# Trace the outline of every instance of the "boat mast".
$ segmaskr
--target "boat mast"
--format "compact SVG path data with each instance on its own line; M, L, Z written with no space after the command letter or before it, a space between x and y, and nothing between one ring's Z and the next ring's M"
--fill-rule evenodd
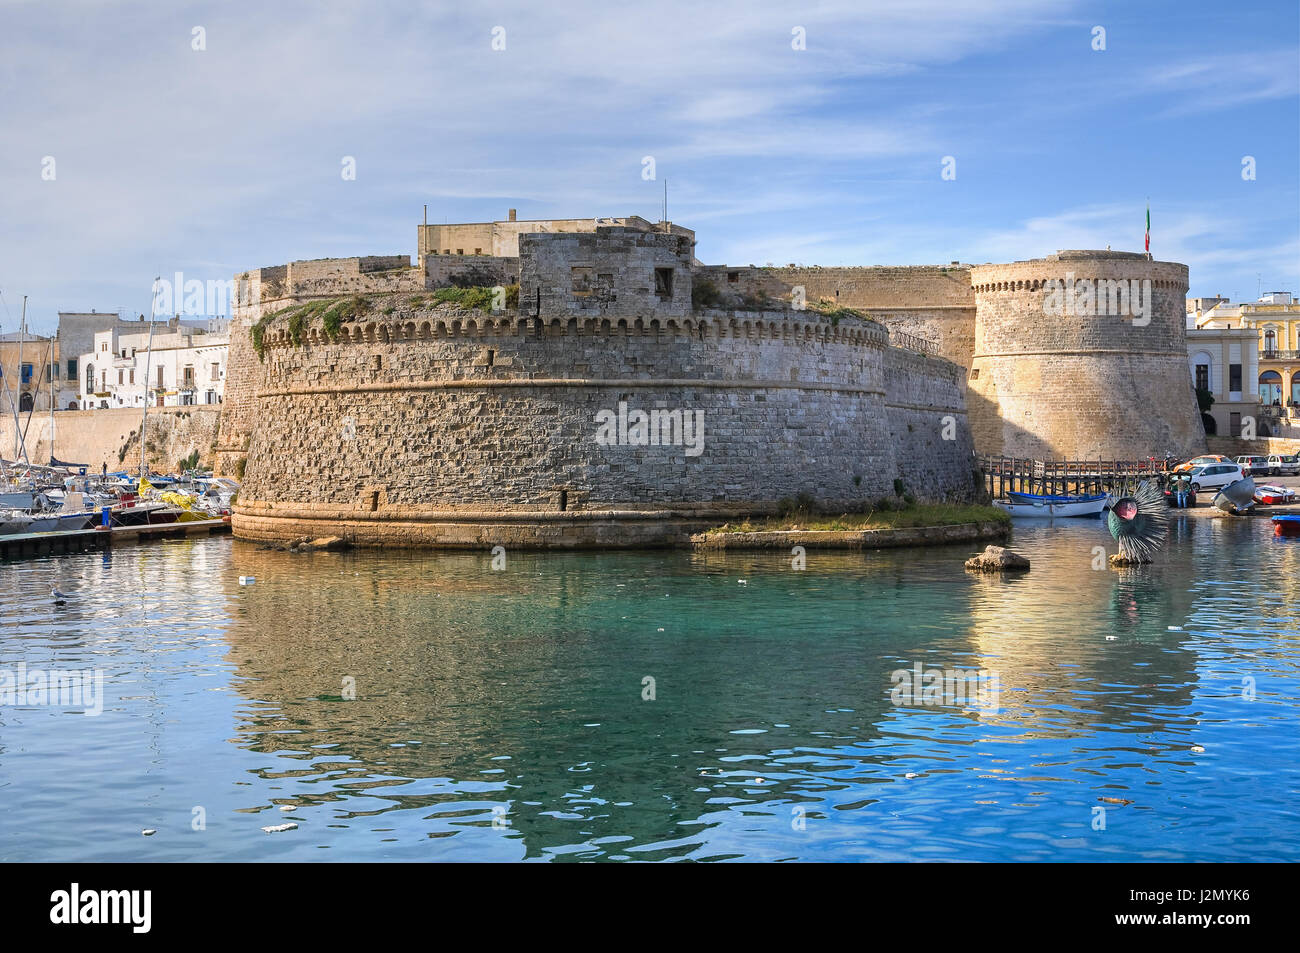
M15 464L20 456L26 462L30 463L27 457L25 442L22 438L20 420L20 410L22 379L22 360L25 331L25 314L28 295L24 295L19 329L18 374L15 386L15 396L12 401L15 423Z
M57 330L49 347L50 360L48 370L50 387L49 391L50 411L49 444L50 465L54 467L55 456L54 452L55 446L55 426L54 421L55 397L54 378L58 362L53 356L57 339Z
M152 286L151 295L149 336L146 351L146 361L144 379L144 412L142 417L141 438L141 459L139 475L140 481L145 478L145 449L149 403L149 376L151 368L152 339L153 335L157 295L157 286L161 276L157 276Z

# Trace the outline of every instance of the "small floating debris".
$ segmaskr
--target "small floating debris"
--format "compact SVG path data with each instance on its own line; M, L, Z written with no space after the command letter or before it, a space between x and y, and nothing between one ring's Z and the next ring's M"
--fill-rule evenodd
M1123 805L1129 805L1134 803L1132 800L1112 797L1099 797L1098 801L1105 803Z
M1203 746L1199 745L1194 745L1189 749L1195 753L1203 753L1207 750Z
M1106 641L1115 641L1117 640L1117 636L1112 635L1104 637Z
M243 586L255 584L256 576L247 575L249 576L240 576L238 580L239 585Z
M152 836L157 832L156 829L145 829L140 832L144 836Z
M1167 631L1182 631L1182 626L1167 626Z
M291 822L282 824L269 826L261 828L265 833L275 833L288 831L297 829L298 824Z
M659 627L657 631L659 632L663 632L666 630L662 627Z
M738 579L737 581L739 585L746 585L748 584L747 580L743 579Z
M913 779L919 776L917 775L919 774L910 772L904 775L905 779Z
M291 812L296 810L296 806L292 805L280 805L279 810L283 812Z

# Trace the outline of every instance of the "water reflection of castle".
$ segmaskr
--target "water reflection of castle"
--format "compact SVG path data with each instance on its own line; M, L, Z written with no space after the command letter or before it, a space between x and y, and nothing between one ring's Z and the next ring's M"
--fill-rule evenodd
M511 802L510 825L531 855L573 843L578 829L595 837L621 833L632 822L652 841L701 837L701 826L678 827L719 810L713 800L737 792L716 777L700 777L702 767L781 775L761 798L791 798L835 784L836 774L890 781L888 737L909 714L889 705L890 673L906 660L999 670L1002 710L993 720L1022 726L1024 737L1074 736L1104 722L1123 728L1139 713L1146 732L1190 699L1195 660L1165 627L1188 612L1187 581L1169 568L1131 579L1089 569L1088 536L1023 541L1035 568L1019 580L962 576L959 554L855 554L821 570L865 574L863 586L830 584L827 574L787 572L780 560L648 555L550 557L515 563L508 575L490 572L487 555L291 555L235 544L237 573L257 576L254 587L230 586L238 608L227 638L240 692L263 703L246 709L235 740L253 751L318 754L310 746L331 744L323 762L302 765L301 774L330 778L312 799L345 803L348 779L439 778L491 782L478 799ZM390 799L394 809L431 809L463 796L389 782L366 793ZM551 814L565 802L586 803L589 814L578 826ZM793 751L817 751L816 766L782 767ZM656 676L656 702L642 702L642 677ZM355 679L358 702L343 701L345 675ZM978 724L978 711L949 712ZM789 725L762 735L733 732Z

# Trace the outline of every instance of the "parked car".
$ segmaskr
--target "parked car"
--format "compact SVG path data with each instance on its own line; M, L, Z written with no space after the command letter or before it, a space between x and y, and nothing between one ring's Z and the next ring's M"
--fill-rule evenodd
M1238 456L1235 462L1242 470L1245 475L1249 476L1272 475L1273 471L1270 468L1269 457L1262 455Z
M1228 457L1221 455L1211 454L1196 457L1173 468L1172 472L1177 473L1186 473L1199 466L1203 466L1216 463L1228 463L1232 462Z
M1241 466L1235 463L1217 463L1194 468L1190 473L1191 481L1191 491L1196 492L1207 489L1218 489L1237 481L1241 479L1246 475Z
M1290 455L1274 455L1269 457L1269 464L1275 475L1300 475L1300 453Z

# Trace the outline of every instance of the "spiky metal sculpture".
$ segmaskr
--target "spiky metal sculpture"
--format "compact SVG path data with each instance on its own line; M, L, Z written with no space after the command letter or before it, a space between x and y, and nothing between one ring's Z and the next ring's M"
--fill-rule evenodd
M1112 561L1119 564L1148 563L1164 542L1167 533L1168 507L1162 492L1149 482L1143 481L1134 486L1120 489L1118 498L1107 509L1107 523L1109 530L1118 543L1120 552Z

